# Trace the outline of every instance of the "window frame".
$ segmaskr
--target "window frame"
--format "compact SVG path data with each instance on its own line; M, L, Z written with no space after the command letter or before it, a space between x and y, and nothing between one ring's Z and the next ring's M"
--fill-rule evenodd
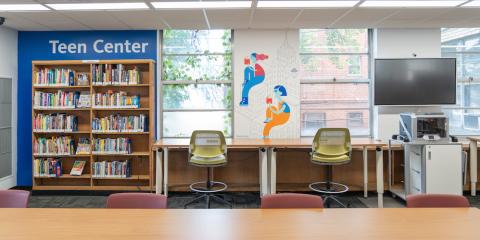
M480 110L480 106L478 107L468 107L464 106L464 99L459 105L446 105L441 107L443 111L453 111L457 110L462 112L461 117L462 125L464 130L472 130L465 127L465 119L466 111L471 110ZM456 93L463 100L465 96L465 86L469 84L475 83L476 84L480 84L480 77L462 76L460 78L456 75L456 85L460 87L460 94ZM441 56L444 57L444 55L455 55L455 59L457 59L457 65L458 63L458 59L457 55L460 55L462 57L465 55L475 55L480 56L480 50L466 51L463 49L459 51L447 51L443 52L443 42L441 42L440 50L441 52ZM476 134L473 130L471 134L454 134L457 136L480 136L480 132ZM475 35L478 35L478 39L480 39L480 33L476 31ZM462 43L465 44L466 40L462 39ZM451 130L449 130L449 134L452 134ZM449 40L445 42L449 42L453 40ZM464 36L467 38L470 36ZM458 71L458 64L457 69ZM477 80L474 79L477 78Z
M234 78L234 29L222 29L225 30L230 30L231 34L231 53L164 53L164 30L159 30L159 42L160 40L159 49L159 81L158 94L160 102L159 107L160 112L158 121L160 121L159 125L160 129L160 138L173 139L184 139L190 137L184 137L164 136L164 113L169 112L224 112L231 113L230 131L230 135L225 135L226 138L233 138L235 132L234 127L235 112L234 109L235 89ZM163 93L164 85L199 85L201 84L223 84L229 86L232 92L231 98L232 102L230 108L204 109L164 109L163 102L164 104ZM231 55L231 71L232 75L230 80L163 80L164 73L163 70L163 64L165 56L226 56ZM188 29L194 31L197 29ZM177 29L181 31L185 29ZM177 30L176 28L171 30Z
M367 30L367 34L368 52L352 52L330 53L309 53L301 52L301 47L299 44L299 56L306 56L310 55L317 56L332 56L330 55L339 56L343 56L347 55L363 57L361 56L367 56L367 60L368 64L367 69L368 78L363 78L361 77L353 79L347 79L337 78L329 80L330 79L304 79L300 78L300 90L303 84L368 84L368 108L333 108L329 107L320 109L317 110L346 110L363 111L368 110L369 117L368 122L368 135L354 135L351 137L360 138L365 137L369 137L373 136L374 129L373 128L373 107L373 83L372 70L374 66L373 63L373 30L369 28L365 30ZM301 121L300 128L300 137L305 138L313 137L311 136L302 135L303 123ZM300 98L300 109L302 105ZM299 39L301 33L299 31ZM325 122L329 122L326 119Z

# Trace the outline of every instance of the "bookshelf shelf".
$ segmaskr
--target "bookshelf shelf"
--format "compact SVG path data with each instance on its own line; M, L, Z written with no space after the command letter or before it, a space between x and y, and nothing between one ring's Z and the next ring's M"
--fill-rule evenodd
M149 180L150 178L150 176L148 175L132 175L129 177L98 177L94 176L92 177L93 179L102 180Z
M147 132L92 132L93 135L148 135L151 133Z
M132 87L150 87L150 84L130 84L128 85L93 85L93 88L115 88Z
M83 89L87 90L91 88L90 87L89 85L85 86L35 86L34 84L33 88L36 89Z
M83 174L79 176L74 176L67 174L69 173L65 173L61 176L56 177L52 176L34 176L34 178L40 178L57 179L90 179L92 176L89 174Z
M103 60L92 62L79 60L57 61L32 61L32 104L32 121L38 115L37 127L32 133L32 142L41 137L47 140L54 140L64 136L71 140L76 151L79 142L87 138L91 141L91 154L33 154L31 163L35 166L35 159L42 159L45 163L48 158L60 163L61 171L64 175L58 177L46 176L36 176L32 170L33 182L33 190L102 190L125 191L151 191L153 187L153 162L151 150L154 138L154 121L155 91L154 87L155 73L155 62L151 60ZM140 128L135 125L134 129L146 129L151 130L146 132L105 132L94 130L92 124L100 119L111 116L118 116L131 118L136 120L138 116L149 121L141 121ZM92 175L94 162L125 162L127 159L130 170L130 176L125 178L117 177L98 177ZM94 106L94 95L107 95L113 93L122 98L137 96L128 105L139 105L139 107L112 107ZM131 154L115 153L99 153L93 151L100 146L94 144L105 140L123 138L132 150ZM53 116L59 116L59 113L73 118L78 131L46 130L43 120L53 122ZM73 107L50 107L52 102L47 97L57 100L64 101L62 105L71 106L73 100L76 107L79 102L86 106L84 101L90 101L90 107L77 108ZM82 176L71 176L69 173L76 160L85 161L85 165ZM58 125L46 125L52 128L66 128ZM115 83L101 85L97 82ZM95 129L106 129L100 126L96 125ZM99 103L106 106L112 104ZM38 144L43 144L39 139Z
M91 155L96 156L150 156L150 152L133 152L129 154L117 153L94 153Z
M38 134L89 134L92 132L88 131L61 131L53 130L55 131L45 130L34 130L33 133Z

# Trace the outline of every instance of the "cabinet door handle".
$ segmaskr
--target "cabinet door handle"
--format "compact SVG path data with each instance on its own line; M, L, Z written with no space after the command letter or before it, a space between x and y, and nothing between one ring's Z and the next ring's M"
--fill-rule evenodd
M428 160L431 160L431 151L428 151Z

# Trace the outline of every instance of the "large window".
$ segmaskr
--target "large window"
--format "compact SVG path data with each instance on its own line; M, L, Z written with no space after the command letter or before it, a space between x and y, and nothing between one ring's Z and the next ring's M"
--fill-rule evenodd
M464 28L462 29L446 28L441 31L442 47L442 57L452 57L457 59L457 96L456 105L443 107L445 112L449 117L450 134L461 135L480 135L480 28Z
M369 33L368 29L301 29L300 34L300 51L301 65L300 69L301 91L300 95L301 106L302 136L313 136L320 127L348 127L352 135L361 136L370 136L370 96L369 64L370 60Z
M226 136L232 136L232 32L228 30L164 30L162 42L162 107L163 119L162 123L163 137L189 137L193 130L222 130Z

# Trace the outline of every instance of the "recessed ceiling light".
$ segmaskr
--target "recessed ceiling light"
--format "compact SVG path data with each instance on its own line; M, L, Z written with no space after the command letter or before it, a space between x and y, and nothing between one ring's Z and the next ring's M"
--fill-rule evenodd
M352 7L356 5L359 1L258 1L257 6L257 8L337 8Z
M0 4L0 11L48 11L49 9L44 6L40 4Z
M62 4L48 4L46 5L56 10L127 10L144 9L148 9L148 7L145 3L141 2L134 2L128 3L122 2L124 3L84 3Z
M471 1L473 2L465 3L467 4L460 6L463 7L480 7L480 1Z
M374 0L364 1L360 6L361 7L455 7L465 2L467 0L459 1L440 1L436 0L424 1L408 0L410 1L386 1L380 0L376 1Z
M206 1L196 2L190 1L188 2L151 2L154 8L159 9L213 9L242 8L251 8L251 1Z

